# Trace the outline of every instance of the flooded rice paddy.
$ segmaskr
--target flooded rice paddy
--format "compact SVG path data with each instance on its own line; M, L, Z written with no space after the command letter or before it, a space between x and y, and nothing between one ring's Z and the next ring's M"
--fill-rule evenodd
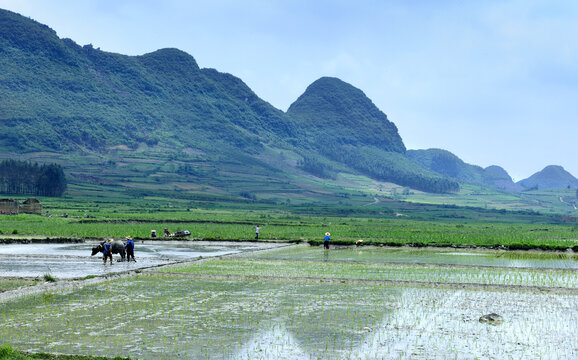
M128 356L139 359L495 359L578 359L578 343L575 338L578 327L578 290L575 279L578 274L568 258L544 259L543 254L532 254L532 266L516 264L500 266L476 263L480 256L477 251L470 257L475 265L439 261L443 257L463 259L470 250L461 255L430 252L418 261L408 255L406 262L390 260L405 257L396 249L390 253L382 248L323 250L319 248L300 246L252 254L246 253L220 259L184 263L74 288L60 287L0 303L0 340L21 350L112 356ZM478 271L524 272L554 274L551 285L547 281L538 287L516 275L505 284L490 278L488 287L480 285ZM491 312L503 316L503 324L495 326L480 323L478 318ZM414 281L399 280L395 272L384 271L401 267ZM453 283L449 272L464 273ZM513 256L527 262L521 254Z
M174 241L170 242L147 241L135 243L135 254L136 262L118 262L120 255L113 255L114 261L112 266L108 264L104 267L101 252L91 257L91 248L99 242L91 242L75 244L20 244L0 245L0 277L41 277L45 274L49 274L59 279L78 278L93 275L102 275L152 267L202 257L211 257L239 253L245 251L270 248L276 245L263 243L244 243L184 242Z
M395 248L387 247L348 247L338 248L334 251L322 252L313 247L305 247L301 246L290 248L275 252L266 252L257 256L263 259L308 260L319 261L324 260L350 262L385 263L418 264L461 265L466 266L520 268L559 269L578 269L578 254L570 253L531 251L514 251L479 249L412 248L408 247Z

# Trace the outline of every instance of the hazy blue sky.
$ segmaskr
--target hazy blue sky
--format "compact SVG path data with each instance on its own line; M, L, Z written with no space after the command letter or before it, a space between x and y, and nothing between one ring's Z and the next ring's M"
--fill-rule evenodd
M482 166L497 165L504 167L517 182L550 165L560 165L577 177L576 142L578 135L578 1L536 0L435 0L284 0L0 0L0 8L11 10L48 25L63 38L70 38L81 45L89 44L107 51L131 55L139 55L167 47L176 47L194 56L201 67L208 67L240 77L263 99L284 111L314 81L323 76L335 76L361 89L396 125L408 149L442 148L452 152L468 163Z

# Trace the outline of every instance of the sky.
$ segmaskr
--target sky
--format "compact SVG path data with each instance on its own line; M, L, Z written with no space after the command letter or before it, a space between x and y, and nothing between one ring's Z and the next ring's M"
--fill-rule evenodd
M161 48L174 47L190 53L202 68L212 68L238 76L261 98L284 111L316 80L324 76L338 77L363 91L397 127L407 149L441 148L452 152L467 163L484 167L495 165L503 167L515 181L522 180L550 165L559 165L578 178L578 162L575 158L578 130L578 1L570 0L206 0L0 0L0 8L14 11L49 26L62 38L70 38L80 45L90 44L105 51L130 55L141 55Z

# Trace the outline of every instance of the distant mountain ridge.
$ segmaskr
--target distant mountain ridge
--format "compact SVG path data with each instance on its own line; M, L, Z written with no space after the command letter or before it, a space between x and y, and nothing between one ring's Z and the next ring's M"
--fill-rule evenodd
M526 179L522 180L516 183L526 189L550 189L561 188L578 189L578 180L561 166L550 165Z
M338 144L353 145L362 144L368 146L374 146L382 150L403 153L406 149L395 125L373 103L362 91L336 78L324 77L313 82L297 100L289 107L287 114L296 119L300 126L308 131L307 136L310 145L316 148L323 149L328 144ZM346 130L356 129L354 133L344 133Z
M47 26L12 12L0 9L0 146L0 157L46 157L62 165L67 173L80 183L88 181L95 184L120 184L141 195L156 189L188 191L190 184L218 195L226 194L251 198L250 193L261 191L264 197L284 196L314 191L325 192L318 187L312 190L309 175L320 178L319 184L333 181L341 174L366 177L428 192L445 193L459 191L459 182L478 184L508 191L518 191L522 185L514 184L506 171L498 167L482 168L464 163L456 156L444 150L407 150L395 124L359 89L336 78L324 77L312 83L285 113L261 99L239 78L213 69L200 68L193 57L179 49L169 48L138 56L129 56L101 51L90 45L81 46L69 39L61 39ZM266 190L273 183L280 195L269 195Z
M467 164L455 155L446 150L438 149L428 149L426 150L408 150L407 156L421 165L431 170L459 181L459 182L480 185L505 191L516 192L522 191L523 187L515 183L506 171L502 168L496 165L490 166L485 169L479 166Z
M440 149L429 149L425 150L408 150L407 155L410 159L435 172L457 180L462 183L481 185L500 190L511 192L518 192L531 189L563 189L567 188L578 189L578 180L560 166L549 165L541 171L524 180L514 182L508 173L501 167L494 165L484 168L466 163L449 151Z

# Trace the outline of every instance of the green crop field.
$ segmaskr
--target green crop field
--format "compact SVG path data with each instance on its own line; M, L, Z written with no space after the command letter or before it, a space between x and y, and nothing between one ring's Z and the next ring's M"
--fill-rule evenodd
M142 273L66 288L67 280L37 287L43 280L5 279L0 282L0 333L3 358L51 359L50 354L74 354L60 359L94 359L118 356L142 359L212 358L222 359L313 358L366 358L373 353L385 358L430 358L433 353L451 358L477 354L482 357L490 347L494 357L538 358L552 353L561 358L576 357L577 351L569 342L576 330L576 252L578 248L578 225L570 218L557 214L416 203L383 199L366 206L318 203L281 205L264 202L215 202L201 198L177 199L169 196L119 197L113 192L97 196L42 198L44 215L21 214L0 216L0 242L43 241L132 236L137 239L150 239L151 230L191 231L190 240L253 240L256 225L261 226L260 241L296 242L302 245L275 251L205 260L172 267L146 270ZM478 324L478 317L494 310L506 317L499 329ZM320 248L325 231L331 233L331 250L325 251ZM33 293L13 296L24 288ZM126 340L127 335L140 339L138 343ZM1 300L2 294L9 294L13 300ZM503 348L489 346L500 340ZM113 307L120 315L107 315ZM532 312L525 311L527 304L532 304Z
M219 240L251 240L254 236L254 227L259 225L261 229L260 239L320 243L325 232L330 232L332 244L349 245L363 239L363 245L484 247L518 249L564 250L578 246L578 224L559 215L545 215L533 212L522 211L490 210L478 208L462 208L454 206L424 205L390 201L377 204L373 207L349 208L313 206L307 207L301 206L271 207L259 203L243 209L233 206L229 208L208 208L192 201L153 198L145 199L122 200L81 198L43 198L44 211L49 212L51 217L26 214L11 216L3 215L0 219L0 235L4 237L29 235L39 237L86 238L123 237L129 235L138 238L149 238L153 229L160 235L165 227L171 232L190 230L192 239Z

